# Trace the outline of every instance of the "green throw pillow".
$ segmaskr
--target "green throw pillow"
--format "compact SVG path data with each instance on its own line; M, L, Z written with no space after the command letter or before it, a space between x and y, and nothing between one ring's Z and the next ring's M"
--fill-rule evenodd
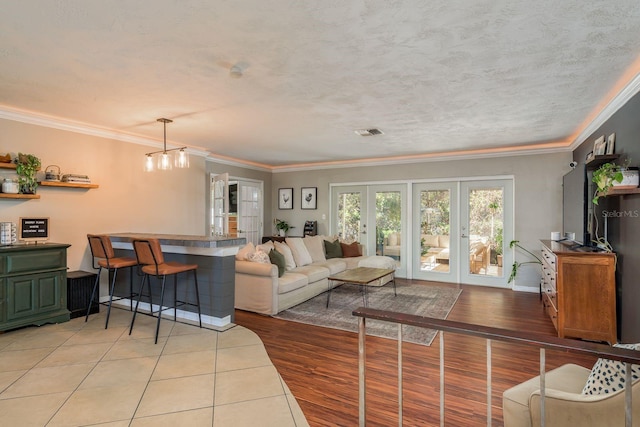
M269 258L272 264L276 265L278 268L278 277L282 277L284 275L286 263L285 260L284 255L274 249L271 249L269 253Z
M343 254L340 242L337 239L333 242L329 242L331 241L324 240L325 255L326 259L337 258L342 258Z

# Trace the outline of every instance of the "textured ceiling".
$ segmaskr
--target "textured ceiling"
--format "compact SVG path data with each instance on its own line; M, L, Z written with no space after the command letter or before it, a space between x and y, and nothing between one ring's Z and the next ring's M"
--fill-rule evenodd
M162 139L162 125L155 120L165 116L175 121L167 127L168 141L206 150L218 155L274 166L393 156L406 156L476 149L494 149L561 142L566 147L597 108L601 109L640 54L640 6L637 0L610 1L566 0L517 1L509 0L350 1L346 0L173 0L23 0L3 3L0 15L0 106L72 120L120 132ZM360 138L353 130L376 127L385 135ZM230 77L229 68L236 63L244 70L241 78Z

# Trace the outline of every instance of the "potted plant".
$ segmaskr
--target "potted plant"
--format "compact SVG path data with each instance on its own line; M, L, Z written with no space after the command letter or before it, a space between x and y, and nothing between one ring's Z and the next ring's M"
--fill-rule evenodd
M289 229L296 228L294 227L289 225L286 221L275 218L274 221L275 226L278 231L280 236L284 237L289 230Z
M601 165L598 169L593 172L592 182L596 183L596 187L592 203L598 206L598 199L606 194L609 189L614 185L614 181L620 183L623 179L623 175L619 168L615 163L608 162Z
M514 261L509 279L508 278L508 283L511 283L516 277L519 267L526 264L537 264L542 265L542 260L537 256L533 253L520 245L518 240L512 240L509 245L510 249L515 247L523 251L535 259L530 261L520 262Z
M35 194L38 184L36 178L36 174L41 166L41 160L34 155L19 153L16 159L16 172L19 178L18 180L20 193L25 194Z

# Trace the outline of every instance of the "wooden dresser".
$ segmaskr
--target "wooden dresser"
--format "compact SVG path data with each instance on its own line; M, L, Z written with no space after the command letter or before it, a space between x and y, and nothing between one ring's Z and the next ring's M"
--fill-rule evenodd
M612 344L617 342L615 267L616 257L614 253L580 251L554 241L542 240L543 303L546 311L551 318L560 337L568 337L596 341L605 341Z

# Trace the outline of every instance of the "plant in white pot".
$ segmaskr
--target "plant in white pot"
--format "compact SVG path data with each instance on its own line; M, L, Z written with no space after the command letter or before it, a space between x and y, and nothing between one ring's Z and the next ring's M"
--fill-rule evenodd
M289 225L286 221L275 218L274 221L275 226L278 231L280 236L284 237L289 230L290 229L294 228L295 227Z
M639 181L639 173L638 168L630 168L628 158L621 166L611 162L603 163L598 169L594 171L592 179L596 186L592 202L597 205L599 198L605 196L612 187L621 188L634 188L638 187Z

